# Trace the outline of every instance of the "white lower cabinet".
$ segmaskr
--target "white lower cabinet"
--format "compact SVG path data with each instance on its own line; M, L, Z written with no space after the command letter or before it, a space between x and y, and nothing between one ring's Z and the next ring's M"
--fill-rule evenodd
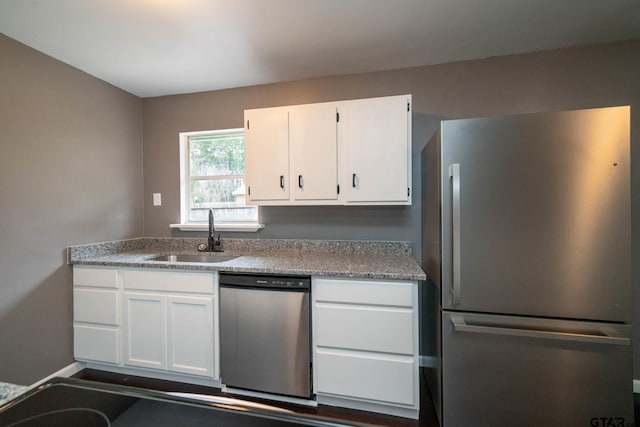
M102 268L87 266L74 266L74 358L80 361L114 367L152 370L159 373L194 375L204 379L215 380L219 378L215 357L217 310L217 272L166 271L146 269Z
M415 418L419 417L419 379L417 282L349 279L337 278L315 278L313 284L314 380L319 403L349 407Z
M74 358L78 360L112 364L119 364L121 360L121 310L120 297L121 281L117 269L85 266L76 266L73 271L74 345Z
M78 360L116 371L145 375L211 384L219 381L218 294L217 272L74 266L74 356ZM312 281L312 337L314 390L319 403L378 412L413 418L419 415L418 309L417 282L314 277Z
M197 297L125 292L125 342L126 353L124 361L126 365L166 370L175 372L206 376L213 376L213 297L201 296Z
M216 373L214 367L214 278L215 273L167 272L132 270L124 270L124 295L125 317L124 339L124 365L156 369L213 378ZM188 290L194 294L187 294Z

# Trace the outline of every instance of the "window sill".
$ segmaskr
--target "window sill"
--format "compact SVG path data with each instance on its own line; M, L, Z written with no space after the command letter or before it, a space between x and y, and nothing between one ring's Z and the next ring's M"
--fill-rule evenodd
M233 223L215 223L215 231L251 232L256 232L264 228L264 224L249 222L237 222ZM208 223L180 223L178 224L170 224L170 228L179 229L182 231L208 231Z

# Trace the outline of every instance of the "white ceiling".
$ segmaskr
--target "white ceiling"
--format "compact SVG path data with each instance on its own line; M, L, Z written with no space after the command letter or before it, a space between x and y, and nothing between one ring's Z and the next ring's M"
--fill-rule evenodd
M640 38L640 1L636 0L0 0L0 32L66 63L141 97L194 92L325 76L409 67L629 39Z

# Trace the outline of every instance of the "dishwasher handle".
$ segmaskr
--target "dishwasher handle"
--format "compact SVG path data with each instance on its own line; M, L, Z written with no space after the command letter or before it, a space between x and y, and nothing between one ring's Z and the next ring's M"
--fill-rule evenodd
M603 331L596 331L591 334L587 333L563 332L538 329L520 328L512 326L507 327L499 326L478 325L468 324L462 316L452 316L451 320L454 330L461 332L482 333L487 334L502 335L549 339L568 341L574 341L603 344L618 345L631 345L630 338L612 336Z
M260 290L276 292L293 292L310 293L310 287L303 285L286 287L280 286L274 286L266 284L242 285L237 285L220 283L220 288L229 288L241 290Z

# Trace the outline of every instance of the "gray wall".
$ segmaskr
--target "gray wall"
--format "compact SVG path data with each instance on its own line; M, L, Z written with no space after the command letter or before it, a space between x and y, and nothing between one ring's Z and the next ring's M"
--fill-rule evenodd
M632 184L633 194L640 186L640 116L636 111L640 106L640 40L630 42L546 52L399 70L316 79L185 95L144 99L144 124L145 236L187 235L200 236L204 233L183 233L169 230L168 224L179 221L179 175L178 132L243 127L243 109L335 100L412 93L413 99L414 203L421 190L418 154L437 126L437 116L454 118L624 105L632 105ZM420 205L415 203L410 207L277 207L263 208L263 218L267 228L254 235L234 235L239 237L411 240L419 260L420 222ZM632 199L633 233L633 260L640 260L640 197ZM634 301L640 301L640 262L635 262L633 271ZM640 345L635 345L635 378L640 378ZM151 204L154 191L163 193L163 206L154 208ZM640 327L635 327L634 341L640 344ZM635 314L635 324L640 325L640 307Z
M142 232L142 100L8 38L0 36L0 381L29 384L73 362L72 343L72 318L71 269L65 262L65 249L68 245L141 236Z

